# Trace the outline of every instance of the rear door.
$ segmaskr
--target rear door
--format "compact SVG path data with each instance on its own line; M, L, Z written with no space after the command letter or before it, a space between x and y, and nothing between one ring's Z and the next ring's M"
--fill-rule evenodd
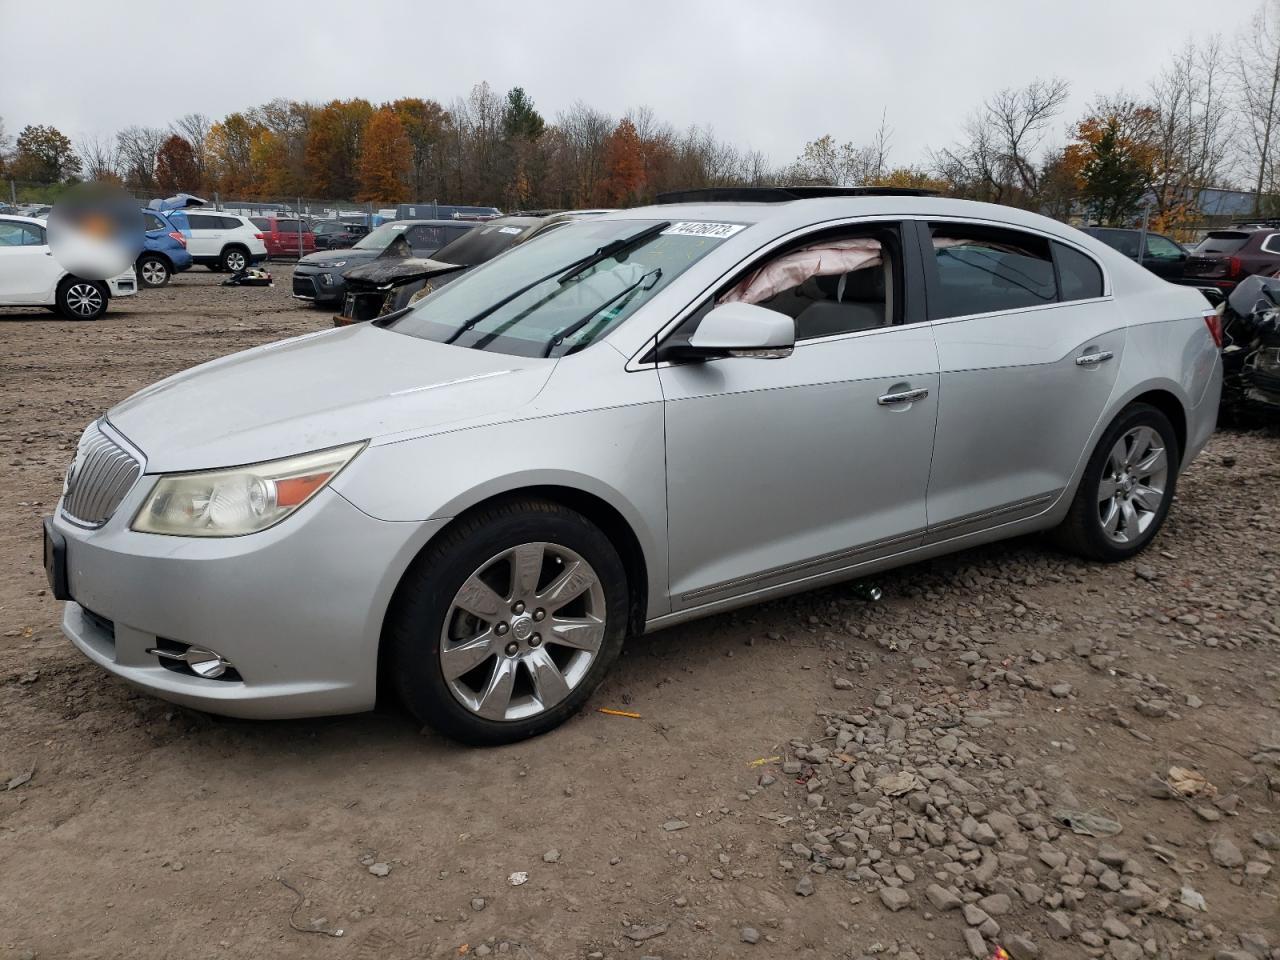
M47 245L43 228L38 225L20 221L0 220L0 304L51 304L56 286L64 272Z
M215 258L220 255L225 231L222 226L224 218L216 214L188 212L186 216L192 233L187 247L194 257Z
M666 412L670 591L674 610L705 605L843 571L854 565L908 549L920 543L926 523L925 502L937 411L937 353L924 309L913 224L885 223L853 230L851 237L880 237L888 250L887 263L838 275L815 277L758 304L796 318L798 339L792 355L779 359L732 358L659 367ZM673 336L689 336L725 289L700 306ZM772 253L745 265L741 276L749 276L778 256Z
M946 221L930 223L922 234L928 273L929 311L939 355L940 394L937 434L928 496L929 542L944 540L1042 513L1065 491L1115 385L1127 332L1117 307L1105 289L1105 275L1096 261L1082 250L1040 235L983 223Z

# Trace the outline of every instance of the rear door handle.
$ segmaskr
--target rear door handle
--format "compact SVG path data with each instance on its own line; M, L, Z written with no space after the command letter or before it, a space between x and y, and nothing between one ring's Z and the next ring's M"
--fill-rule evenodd
M927 397L929 392L927 389L920 388L902 392L885 394L877 397L877 404L881 406L885 406L903 403L909 403Z
M1101 351L1096 353L1083 355L1075 359L1076 366L1095 366L1113 358L1114 354L1110 351Z

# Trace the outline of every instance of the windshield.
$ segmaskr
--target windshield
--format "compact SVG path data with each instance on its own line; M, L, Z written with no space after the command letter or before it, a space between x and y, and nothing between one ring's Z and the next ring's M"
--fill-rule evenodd
M536 223L515 223L503 220L487 224L475 226L438 249L432 258L445 262L465 266L474 266L492 259L515 243Z
M510 249L502 256L476 268L425 297L406 314L387 325L395 331L420 338L508 354L557 357L584 348L620 324L669 283L743 226L738 224L675 223L649 220L590 220L573 223Z
M383 250L390 244L395 237L403 233L408 227L408 223L394 222L381 225L353 245L355 249Z

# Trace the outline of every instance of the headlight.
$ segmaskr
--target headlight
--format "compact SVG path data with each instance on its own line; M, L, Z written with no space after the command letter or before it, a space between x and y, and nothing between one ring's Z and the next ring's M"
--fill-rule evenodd
M360 442L275 461L224 470L162 475L132 523L133 531L193 537L232 537L257 532L278 523L309 500L358 454L365 444Z
M348 263L344 260L340 260L338 261L332 261L325 265L329 268L336 269L343 267Z

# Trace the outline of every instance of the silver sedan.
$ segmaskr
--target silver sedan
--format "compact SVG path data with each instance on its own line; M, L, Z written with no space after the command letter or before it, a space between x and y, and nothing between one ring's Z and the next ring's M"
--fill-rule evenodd
M1015 209L901 193L809 190L707 192L564 225L371 324L313 334L240 353L166 379L119 404L86 430L45 537L45 562L70 640L99 666L161 697L213 712L250 717L286 717L370 710L381 695L398 695L419 718L461 741L498 744L548 731L584 705L629 635L1031 531L1050 530L1065 548L1106 563L1131 557L1152 542L1170 509L1178 476L1213 431L1221 386L1217 319L1194 289L1171 285L1071 227Z

